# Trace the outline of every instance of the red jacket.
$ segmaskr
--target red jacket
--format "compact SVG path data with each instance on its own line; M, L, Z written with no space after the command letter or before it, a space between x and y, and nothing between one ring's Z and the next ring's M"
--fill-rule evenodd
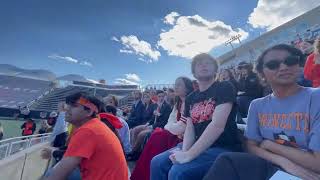
M312 81L313 87L320 87L320 64L315 64L315 56L313 52L312 54L308 56L304 69L304 74L305 78Z
M35 128L36 128L34 123L32 122L26 121L28 122L25 122L22 126L23 132L22 130L22 135L25 136L32 135L35 130Z

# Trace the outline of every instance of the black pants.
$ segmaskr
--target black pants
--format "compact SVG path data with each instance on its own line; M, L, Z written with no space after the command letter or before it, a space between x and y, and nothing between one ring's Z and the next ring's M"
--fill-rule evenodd
M246 96L238 96L237 99L237 104L239 108L239 112L240 112L242 118L247 118L248 110L251 102L255 99L254 97Z
M203 180L266 180L270 178L278 169L278 168L271 163L263 159L251 154L247 153L224 153L218 157L206 175Z
M68 136L67 132L63 132L63 133L57 135L54 140L53 143L53 147L59 147L64 146L66 145L66 141Z

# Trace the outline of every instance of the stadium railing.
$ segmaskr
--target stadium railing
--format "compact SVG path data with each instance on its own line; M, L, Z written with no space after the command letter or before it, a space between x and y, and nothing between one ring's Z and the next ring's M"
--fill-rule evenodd
M26 136L22 136L18 137L10 138L0 141L0 160L1 160L10 156L16 153L29 148L35 145L42 143L47 142L51 134L52 133L44 133L46 134L41 134Z

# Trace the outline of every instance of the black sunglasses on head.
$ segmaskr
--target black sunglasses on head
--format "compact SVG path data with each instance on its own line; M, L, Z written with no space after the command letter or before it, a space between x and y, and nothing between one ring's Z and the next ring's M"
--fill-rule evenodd
M286 65L287 66L292 66L296 65L300 63L300 56L288 56L287 58L283 60L279 60L275 59L276 60L271 60L264 64L264 67L266 67L271 70L274 70L279 68L281 64L282 63Z

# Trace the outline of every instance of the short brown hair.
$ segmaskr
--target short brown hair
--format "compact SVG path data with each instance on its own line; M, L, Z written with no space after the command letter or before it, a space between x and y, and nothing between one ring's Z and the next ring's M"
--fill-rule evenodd
M203 53L199 54L194 57L193 57L192 61L191 68L193 75L195 72L195 67L197 63L201 60L206 59L208 59L212 61L216 71L217 71L219 67L217 61L210 55L206 53Z

